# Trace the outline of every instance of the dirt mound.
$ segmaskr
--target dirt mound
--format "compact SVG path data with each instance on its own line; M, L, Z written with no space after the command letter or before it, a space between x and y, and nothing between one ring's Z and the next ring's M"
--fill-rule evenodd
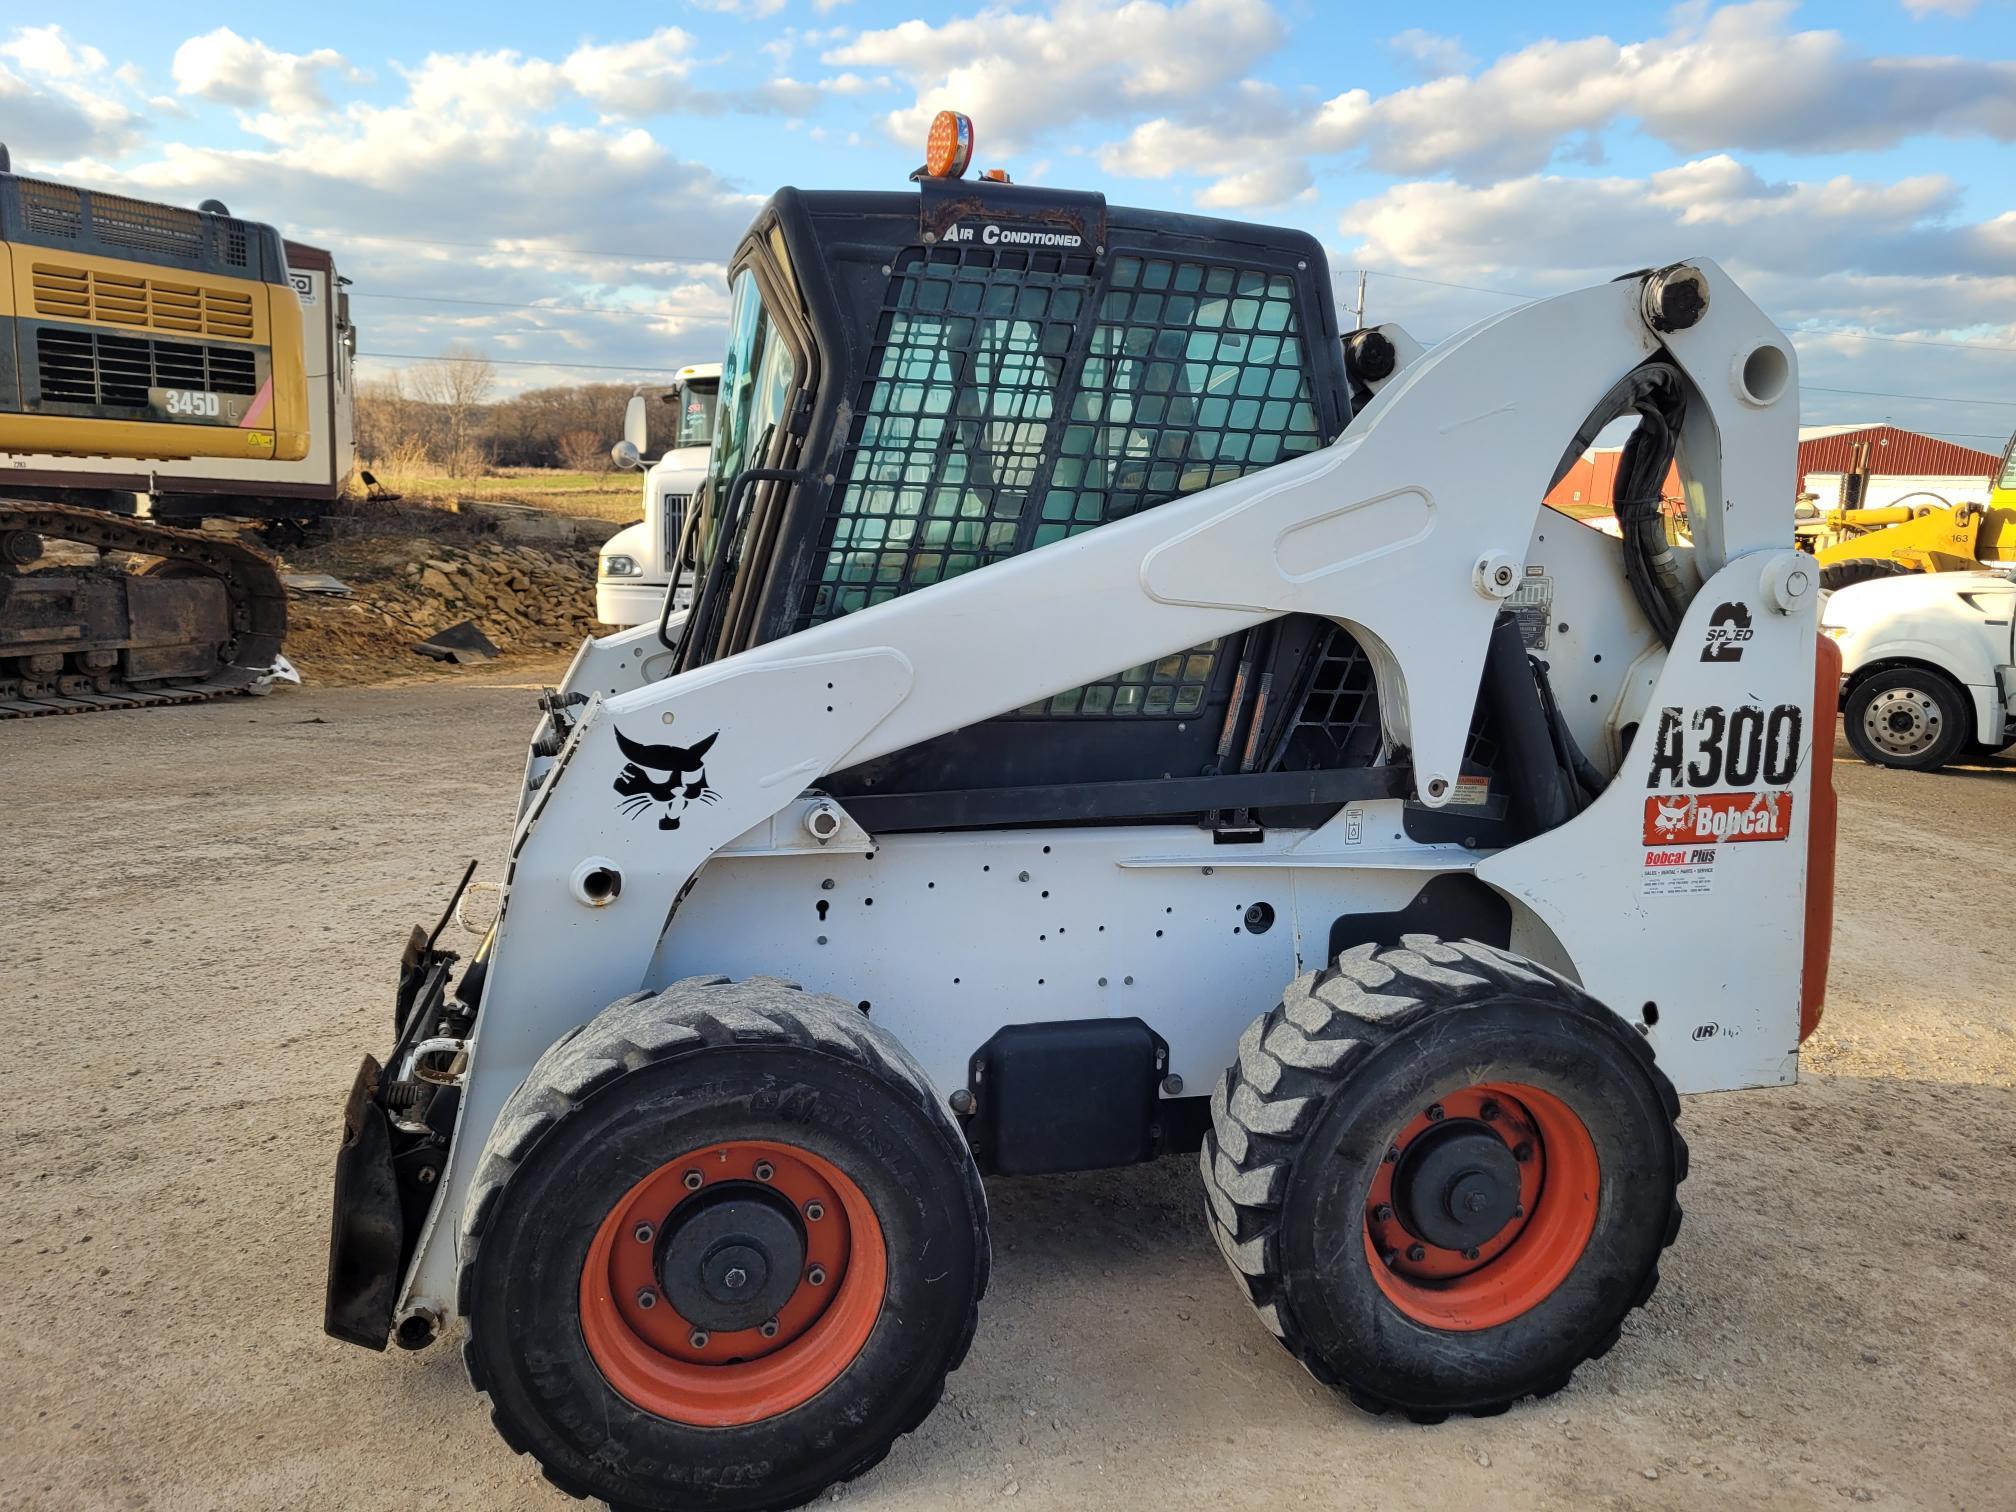
M285 570L291 573L330 573L352 588L347 599L291 590L285 652L307 682L326 686L367 684L457 673L412 652L412 644L463 620L472 620L501 649L500 665L517 658L546 657L573 648L584 636L608 631L593 620L596 553L591 547L557 543L511 543L485 537L456 542L428 536L375 536L289 552Z

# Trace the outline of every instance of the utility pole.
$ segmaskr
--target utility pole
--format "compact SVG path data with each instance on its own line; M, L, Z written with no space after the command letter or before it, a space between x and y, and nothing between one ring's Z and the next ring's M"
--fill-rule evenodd
M1367 270L1360 268L1358 272L1355 311L1355 329L1363 329L1367 280Z

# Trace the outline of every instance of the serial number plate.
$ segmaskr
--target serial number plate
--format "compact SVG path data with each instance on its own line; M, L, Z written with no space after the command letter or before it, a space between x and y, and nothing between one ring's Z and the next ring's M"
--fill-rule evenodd
M246 396L221 394L217 392L159 387L149 389L150 405L173 420L235 425L242 416L247 400Z

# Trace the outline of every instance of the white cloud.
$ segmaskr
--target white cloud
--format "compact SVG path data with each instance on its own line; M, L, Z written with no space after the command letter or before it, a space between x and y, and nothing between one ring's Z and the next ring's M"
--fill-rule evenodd
M1458 38L1432 33L1419 28L1410 28L1388 39L1388 47L1409 61L1413 67L1431 77L1454 73L1465 73L1475 67L1476 60L1464 50Z
M982 151L1019 151L1044 134L1084 120L1175 108L1225 89L1284 40L1283 24L1263 0L1061 0L1049 14L1032 14L996 5L936 25L919 19L861 34L824 54L827 63L846 68L887 71L916 90L915 102L884 117L894 139L921 147L931 115L944 108L973 114Z
M611 116L641 117L676 109L692 67L692 36L677 28L667 27L632 42L578 47L560 66L560 73L570 88Z
M1248 122L1185 102L1169 117L1149 120L1101 155L1113 169L1153 178L1200 172L1243 178L1256 158L1288 152L1322 155L1361 151L1371 169L1402 176L1452 172L1473 183L1536 172L1562 152L1600 162L1600 133L1625 122L1686 153L1736 148L1821 152L1888 146L1917 135L1981 136L2016 142L2016 63L1968 58L1880 57L1863 54L1832 30L1789 31L1790 0L1755 0L1697 17L1697 7L1681 7L1667 36L1622 45L1607 37L1537 41L1473 73L1452 73L1378 97L1356 88L1299 110L1294 121ZM1215 151L1176 156L1157 145L1186 140L1171 127L1207 125ZM1213 188L1216 196L1236 195L1236 185Z
M1383 272L1539 295L1608 278L1628 269L1704 255L1723 263L1776 318L1787 323L1849 324L1898 331L2016 330L2016 213L1977 224L1956 220L1959 188L1942 174L1882 183L1839 176L1822 181L1769 181L1728 155L1712 155L1640 178L1533 175L1482 187L1442 181L1403 183L1353 205L1340 217L1339 230L1355 244L1337 262ZM1383 283L1387 302L1437 311L1426 334L1434 335L1504 302Z
M305 55L283 52L221 26L210 32L183 42L174 55L171 70L179 92L249 109L263 109L291 116L320 114L332 108L322 82L326 73L354 83L362 77L341 53L327 47Z
M81 156L119 153L131 148L139 140L142 118L116 96L115 78L106 74L107 58L96 48L71 42L58 26L18 28L0 48L0 141L4 139L20 168L36 160L58 163Z
M1957 18L1963 18L1971 14L1976 7L1977 0L1902 0L1904 8L1914 19L1923 19L1930 15L1937 14Z
M55 79L76 79L103 71L107 61L104 54L93 46L72 44L59 26L51 25L22 28L6 44L0 44L0 57L9 58L27 72Z
M755 19L766 18L783 10L788 0L688 0L695 8L711 12L740 15Z

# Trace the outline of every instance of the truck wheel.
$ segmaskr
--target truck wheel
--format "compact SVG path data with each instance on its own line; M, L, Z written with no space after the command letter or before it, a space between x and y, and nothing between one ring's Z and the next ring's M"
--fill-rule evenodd
M1661 1251L1677 1236L1687 1149L1675 1127L1679 1101L1642 1037L1572 984L1545 968L1490 947L1411 934L1399 948L1357 947L1291 985L1281 1004L1250 1026L1212 1099L1212 1125L1201 1152L1209 1222L1222 1251L1265 1324L1316 1379L1340 1388L1359 1406L1435 1423L1455 1411L1486 1415L1563 1387L1576 1367L1614 1345L1624 1316L1652 1295Z
M1955 757L1967 741L1973 723L1967 698L1948 678L1927 668L1900 666L1874 672L1855 685L1843 709L1844 733L1851 748L1865 763L1907 770L1934 771Z
M565 1491L625 1509L772 1509L793 1507L870 1468L932 1409L972 1340L990 1265L984 1192L964 1139L911 1056L849 1004L771 979L696 978L620 1001L547 1052L502 1110L464 1207L458 1305L469 1326L464 1360L503 1437Z

